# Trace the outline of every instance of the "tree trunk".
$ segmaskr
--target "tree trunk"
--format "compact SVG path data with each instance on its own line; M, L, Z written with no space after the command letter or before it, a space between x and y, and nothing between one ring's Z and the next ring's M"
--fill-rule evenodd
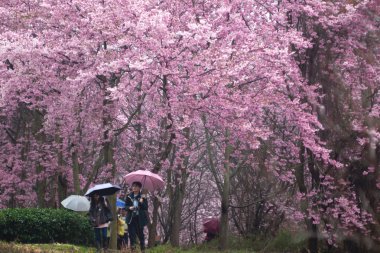
M230 187L229 176L227 173L224 175L223 192L221 200L221 210L220 227L219 249L223 251L226 250L228 246L228 213L229 197Z
M111 165L111 176L110 180L114 179L116 175L116 166L114 158L114 146L116 137L111 133L112 125L112 118L108 109L112 106L113 101L109 99L110 93L107 87L113 87L117 86L119 80L118 79L114 72L108 80L105 76L99 75L97 77L100 83L104 93L102 118L104 131L103 132L103 138L104 142L103 149L104 153L99 154L104 156L103 164L107 166L107 165ZM111 223L110 236L111 234L110 243L110 249L117 250L117 223L116 200L116 194L115 194L109 198L113 213L114 219Z
M37 178L36 184L37 202L39 208L44 208L45 206L45 202L46 184L46 179L44 179L38 180ZM41 165L37 165L36 168L37 175L43 172L43 168Z
M208 129L206 125L206 118L204 114L201 119L203 120L206 139L207 153L209 165L212 174L214 178L218 188L219 193L221 197L221 211L219 241L219 250L226 250L228 246L228 241L227 243L228 235L228 208L229 204L230 184L230 156L232 152L232 146L227 143L226 142L226 146L224 156L224 169L223 180L219 180L218 173L214 160L211 143L211 136ZM229 135L227 130L226 136L227 141Z
M299 191L301 193L306 195L307 193L307 189L305 183L304 173L305 159L305 147L301 144L299 155L300 163L296 168L296 181L298 185ZM308 244L309 252L312 253L318 253L318 245L317 230L317 226L311 222L313 221L306 217L305 220L309 236L308 240ZM308 216L308 214L307 210L309 205L307 200L302 200L301 203L301 209L306 216Z
M62 176L62 174L61 174L59 175L58 176L58 203L62 203L60 202L65 199L67 195L68 190L68 186L67 182L66 177Z
M175 247L179 247L180 245L180 241L181 219L183 201L185 190L186 180L186 176L182 174L182 180L176 180L176 188L174 194L173 207L172 228L171 226L170 241L171 245Z
M114 218L110 225L111 237L110 238L110 248L116 250L117 248L117 222L118 218L117 215L116 198L116 194L114 194L110 196L109 195L108 199L111 206L111 210Z
M78 155L76 150L74 150L72 154L72 158L73 168L72 167L73 172L73 176L74 192L76 195L80 195L80 191L81 191L80 187L79 172L79 168Z
M61 172L56 176L57 197L56 195L57 199L56 201L58 206L57 208L61 206L60 205L61 201L65 199L67 195L67 183L66 178L63 177ZM60 138L58 134L55 137L55 141L60 144L59 147L58 154L57 152L58 160L58 165L59 167L64 166L64 160L62 148L62 138ZM57 129L57 133L59 130L60 129Z
M224 157L224 169L223 184L221 198L221 208L220 229L219 248L223 251L227 249L228 247L228 228L229 218L228 213L230 189L230 157L233 151L233 147L228 143L226 143L226 145ZM229 133L227 129L226 134L227 141L229 137Z
M112 209L112 214L113 212L114 219L111 223L110 236L111 234L110 241L110 249L116 250L117 248L117 220L116 199L116 193L109 198ZM105 157L105 164L110 164L112 165L112 169L111 174L112 174L112 178L115 178L116 174L116 165L114 159L114 155L113 146L111 142L107 142L104 147L105 151L104 153Z
M155 245L156 241L157 232L158 216L158 211L160 203L157 197L153 196L152 201L153 205L152 220L150 224L148 226L149 237L148 238L148 247L152 247Z
M183 202L186 188L187 174L187 170L189 163L189 156L182 155L181 158L185 160L182 166L180 164L178 167L178 172L181 174L175 173L175 185L174 198L171 205L174 209L172 220L171 224L172 224L170 236L170 242L172 246L176 247L180 247L180 233L182 222L181 218L183 206ZM190 135L190 131L189 127L184 129L184 134L187 140L187 147L189 150L191 146Z
M174 146L173 141L176 137L174 133L171 131L173 124L173 119L169 110L166 117L162 120L161 124L161 128L165 131L160 137L161 140L163 140L159 145L159 156L157 161L154 165L152 171L153 173L157 173L162 169L162 164L169 156L172 151ZM158 213L159 201L155 196L153 199L153 215L151 224L149 226L149 247L155 244L157 233ZM167 87L168 83L167 76L164 75L162 79L163 80L163 84L162 88L163 92L163 99L169 108L171 107L169 97L167 91Z

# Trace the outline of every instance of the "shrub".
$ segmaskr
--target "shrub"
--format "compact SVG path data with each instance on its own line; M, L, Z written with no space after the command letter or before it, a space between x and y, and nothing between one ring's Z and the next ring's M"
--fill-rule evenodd
M15 241L25 243L50 243L54 242L89 245L93 240L93 233L92 228L88 221L87 217L74 212L62 209L37 209L33 208L27 209L17 209L6 209L0 210L0 240L9 241Z

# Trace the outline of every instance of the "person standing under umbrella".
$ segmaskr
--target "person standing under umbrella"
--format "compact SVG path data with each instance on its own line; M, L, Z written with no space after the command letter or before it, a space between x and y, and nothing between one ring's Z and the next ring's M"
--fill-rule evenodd
M90 209L89 213L91 224L93 225L95 234L96 243L96 247L98 251L102 248L106 250L108 247L107 230L109 223L112 219L112 214L109 203L105 199L103 196L99 196L99 194L95 193L91 195Z
M125 207L128 212L126 219L128 226L128 232L130 240L130 244L133 251L135 249L136 239L136 235L138 236L140 243L140 247L142 252L144 252L145 247L144 228L148 222L147 214L148 206L148 202L146 197L142 196L140 191L142 186L141 182L132 182L132 191L126 198L125 203Z

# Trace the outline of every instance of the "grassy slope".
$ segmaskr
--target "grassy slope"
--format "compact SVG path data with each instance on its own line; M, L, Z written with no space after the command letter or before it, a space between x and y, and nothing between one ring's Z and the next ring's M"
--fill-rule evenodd
M225 252L230 253L250 253L254 252L265 253L296 252L299 252L300 248L305 245L305 239L303 234L295 235L288 232L280 232L275 239L267 240L265 238L255 239L257 240L252 239L230 238L229 244L231 249ZM61 252L72 253L91 253L95 252L95 249L86 247L66 244L21 244L0 242L0 252L15 253L57 253ZM185 248L174 248L168 245L163 245L147 250L146 253L197 253L195 252L204 253L214 253L218 252L217 241L214 241L209 243ZM123 253L129 253L129 251L123 251Z
M96 251L94 249L81 246L66 244L24 244L12 243L0 242L0 252L15 253L56 253L60 252L73 253L91 253Z

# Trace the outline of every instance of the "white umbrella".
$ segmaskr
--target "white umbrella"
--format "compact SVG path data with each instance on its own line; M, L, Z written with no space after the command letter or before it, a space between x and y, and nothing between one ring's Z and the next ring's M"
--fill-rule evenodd
M90 196L94 194L95 193L99 194L100 196L104 196L111 195L120 190L121 188L120 186L109 183L103 183L105 184L100 184L96 185L88 190L85 194L85 196Z
M75 211L89 211L90 207L90 202L86 197L77 195L72 195L62 201L61 204L66 208Z

